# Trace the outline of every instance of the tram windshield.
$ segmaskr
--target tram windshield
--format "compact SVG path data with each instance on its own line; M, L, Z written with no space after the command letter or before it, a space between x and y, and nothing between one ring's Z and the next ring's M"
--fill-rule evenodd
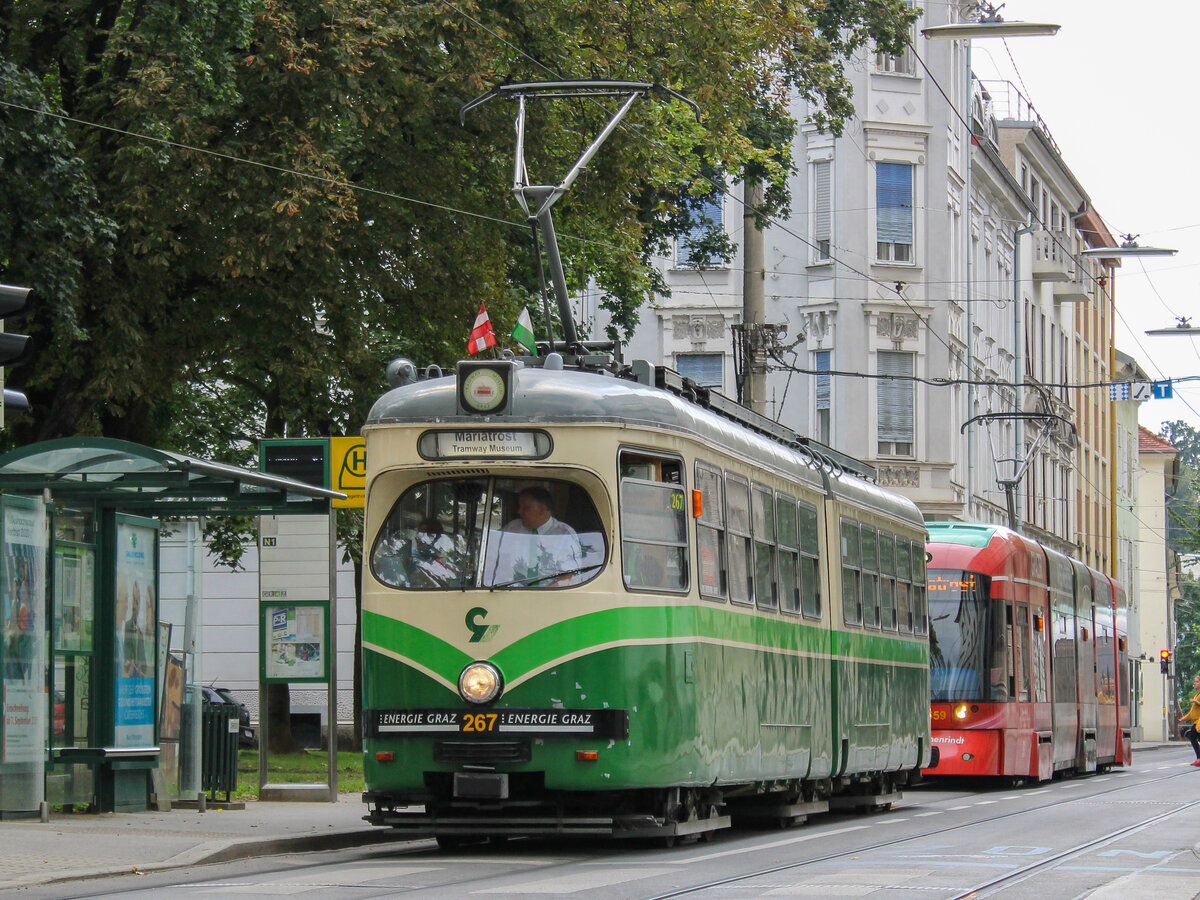
M930 569L928 573L928 596L930 620L930 664L932 701L994 701L1007 699L1007 675L1003 645L1005 607L1003 603L989 603L990 579L982 574L960 570Z
M482 477L432 480L415 485L400 495L376 537L370 556L370 567L378 580L391 587L416 590L515 589L549 589L575 585L591 579L601 570L607 557L603 529L593 501L581 486L561 480Z

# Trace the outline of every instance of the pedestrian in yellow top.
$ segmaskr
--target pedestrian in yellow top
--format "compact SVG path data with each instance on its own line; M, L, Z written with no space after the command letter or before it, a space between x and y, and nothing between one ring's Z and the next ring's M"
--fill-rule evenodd
M1197 674L1193 682L1194 693L1188 713L1181 717L1179 721L1190 723L1183 735L1191 744L1197 759L1190 764L1200 768L1200 735L1197 730L1200 725L1200 674Z

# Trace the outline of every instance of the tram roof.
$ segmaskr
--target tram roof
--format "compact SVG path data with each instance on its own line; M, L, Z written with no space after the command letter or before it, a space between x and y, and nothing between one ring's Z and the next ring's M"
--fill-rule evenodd
M517 369L508 413L494 416L462 415L457 407L457 381L453 375L422 380L396 387L382 396L369 411L364 432L381 425L426 423L470 427L496 427L512 416L548 424L587 423L615 423L673 429L695 436L708 444L776 470L798 474L820 491L827 476L832 491L850 501L869 505L898 518L919 523L922 519L914 504L859 475L851 475L817 451L791 445L663 388L597 371L527 367Z
M985 523L943 522L932 521L926 523L930 541L958 544L978 548L985 548L997 533L1006 530L999 526Z

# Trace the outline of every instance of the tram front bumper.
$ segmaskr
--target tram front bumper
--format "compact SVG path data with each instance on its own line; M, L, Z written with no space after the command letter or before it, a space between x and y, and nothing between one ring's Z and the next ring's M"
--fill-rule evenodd
M939 759L936 769L925 770L931 775L944 776L979 776L996 775L1002 773L1003 753L1002 731L994 730L934 730L932 734L932 745L939 750Z

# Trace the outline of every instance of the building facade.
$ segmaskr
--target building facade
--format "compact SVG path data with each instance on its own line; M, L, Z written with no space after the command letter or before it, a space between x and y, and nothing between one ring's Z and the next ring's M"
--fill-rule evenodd
M660 361L735 398L751 356L734 343L745 320L743 272L763 268L766 393L760 411L790 428L876 466L879 482L914 499L928 518L1020 523L1029 534L1104 571L1113 571L1115 557L1111 485L1115 431L1107 391L1070 387L1110 380L1112 356L1112 265L1080 257L1082 248L1113 243L1043 123L1014 87L968 80L966 43L918 40L919 28L963 19L965 3L928 8L914 30L913 46L901 58L865 53L847 68L854 81L857 115L838 137L803 126L795 139L791 215L766 227L762 263L738 255L726 268L691 266L684 246L661 266L672 295L644 314L629 355ZM738 188L712 199L710 213L745 248L744 202ZM793 112L803 122L809 110L798 101Z
M1138 640L1142 650L1137 656L1132 681L1140 700L1135 720L1134 740L1167 740L1174 732L1173 692L1169 676L1161 672L1158 654L1161 649L1174 647L1172 604L1179 591L1175 582L1178 566L1175 552L1169 547L1166 499L1173 493L1179 474L1179 456L1177 448L1142 426L1138 429L1139 451L1137 470L1137 513L1140 524L1137 555L1136 594L1138 609ZM1130 659L1136 660L1131 646Z

